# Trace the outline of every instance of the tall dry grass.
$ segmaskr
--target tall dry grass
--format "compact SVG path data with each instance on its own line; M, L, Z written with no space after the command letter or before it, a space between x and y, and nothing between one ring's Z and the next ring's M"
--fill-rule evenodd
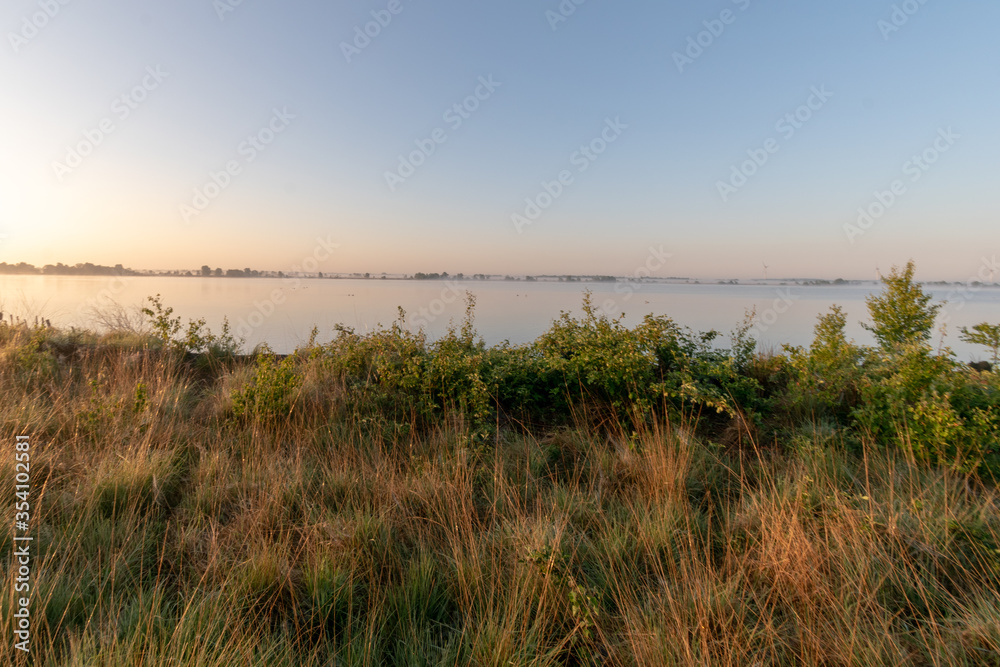
M13 650L12 527L1 528L0 660L5 664L116 665L1000 665L1000 501L995 486L864 443L858 452L843 444L837 429L808 424L786 442L718 446L700 435L693 420L557 428L533 433L502 428L492 446L471 445L460 414L429 431L411 430L393 437L342 416L349 391L314 368L306 370L285 419L233 418L233 395L251 379L240 361L207 370L135 338L45 333L14 327L0 331L0 442L25 433L32 437L33 635L31 660ZM0 501L13 506L13 457L0 456Z

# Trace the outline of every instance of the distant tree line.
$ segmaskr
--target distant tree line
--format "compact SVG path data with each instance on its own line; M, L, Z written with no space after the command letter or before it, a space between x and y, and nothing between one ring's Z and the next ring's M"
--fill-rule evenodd
M90 276L97 275L106 276L139 275L135 270L124 268L122 264L117 264L113 267L86 263L78 263L72 266L59 263L55 265L49 264L39 268L29 263L21 262L14 264L4 262L0 264L0 274L25 274L48 275L85 275Z
M447 272L437 273L428 273L418 272L412 275L414 280L445 280L451 278L460 279L458 280L464 279L464 274L460 273L454 276L450 276Z
M47 265L40 267L24 262L13 264L2 262L0 266L0 274L45 275L126 276L165 276L191 277L195 276L210 277L249 278L271 277L284 278L286 273L279 271L262 271L249 268L233 269L212 268L205 264L198 271L185 270L139 271L127 268L120 264L112 266L95 265L89 262L70 266L60 263ZM325 278L324 274L321 272L317 274L319 278Z
M807 280L801 283L804 285L813 286L832 285L836 285L838 286L848 284L849 281L839 278L832 281L823 279Z
M445 280L449 279L464 280L492 280L492 275L478 273L468 276L462 273L451 275L447 272L437 273L429 273L417 272L409 278L413 280ZM617 278L613 276L599 275L576 276L564 275L557 277L559 282L605 282L612 283L617 282ZM538 280L535 276L526 276L504 275L501 280L508 281L521 281L534 282Z
M591 276L581 276L565 275L558 278L559 282L584 282L588 281L595 282L610 282L612 283L617 282L617 278L612 276L597 275Z
M267 276L267 272L263 272L249 268L239 269L230 269L223 271L222 267L213 269L207 265L203 265L200 270L200 275L204 277L226 277L230 278L257 277Z

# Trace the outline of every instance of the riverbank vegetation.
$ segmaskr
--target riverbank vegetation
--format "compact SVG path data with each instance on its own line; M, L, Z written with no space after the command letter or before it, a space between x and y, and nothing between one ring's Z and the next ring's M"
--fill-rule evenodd
M885 278L883 291L868 301L873 347L846 339L844 313L836 306L818 318L811 346L762 353L747 321L729 335L692 331L660 315L629 328L585 299L580 317L566 312L533 344L486 346L476 335L471 295L466 318L438 341L407 329L404 313L393 326L364 334L339 326L329 343L314 339L288 357L261 348L247 354L227 330L211 333L201 321L184 324L155 296L148 304L145 330L95 333L0 323L0 427L9 452L16 434L31 438L32 664L89 665L1000 665L1000 379L992 370L971 368L928 344L937 311L906 266ZM12 648L14 595L13 526L1 526L0 660L13 665L26 659ZM15 459L6 452L0 459L0 502L14 507ZM985 323L964 332L996 357L995 330Z

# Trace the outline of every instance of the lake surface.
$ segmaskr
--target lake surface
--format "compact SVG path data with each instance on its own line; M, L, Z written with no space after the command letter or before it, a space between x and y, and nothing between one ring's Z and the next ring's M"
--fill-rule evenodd
M464 292L468 290L477 297L476 328L487 343L526 343L540 336L563 309L579 315L583 292L589 288L596 306L615 316L625 312L627 324L637 323L647 314L667 315L683 326L699 331L714 329L728 333L742 320L747 309L755 307L760 318L755 336L763 347L778 347L783 343L808 345L817 316L839 303L848 315L848 334L861 344L873 341L858 323L867 317L864 298L881 287L873 283L835 286L763 284L732 285L667 283L580 283L505 281L435 281L263 278L0 276L0 311L31 320L38 316L50 319L55 326L94 326L90 308L115 302L127 307L141 306L147 296L158 294L185 320L204 318L217 333L224 316L246 340L248 348L265 341L277 352L290 352L307 340L314 325L320 329L320 342L331 340L337 323L365 332L380 324L388 326L397 318L397 306L405 308L410 329L423 327L432 339L445 333L450 321L460 324L464 313ZM958 328L983 321L1000 322L1000 287L954 286L926 286L938 301L948 299L937 323L947 318L946 344L964 360L985 358L987 351L958 341ZM934 334L934 346L940 343L940 334Z

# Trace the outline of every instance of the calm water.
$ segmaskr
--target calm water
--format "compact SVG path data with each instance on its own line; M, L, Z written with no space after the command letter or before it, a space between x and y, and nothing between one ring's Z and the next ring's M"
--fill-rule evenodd
M242 279L131 277L0 276L0 310L33 320L36 315L50 319L54 325L93 326L90 307L114 301L128 307L141 305L147 296L159 293L183 320L204 318L216 332L225 315L250 346L266 341L278 352L288 352L307 340L313 325L319 327L321 343L333 338L333 327L338 322L362 332L394 322L399 305L405 309L412 329L422 324L432 338L444 334L450 321L460 322L464 312L463 296L466 289L477 295L476 326L487 343L531 341L543 333L563 309L579 314L583 290L591 289L597 307L607 304L609 314L625 313L628 324L637 322L648 313L669 316L682 325L698 330L731 331L743 318L745 310L754 306L762 320L756 336L763 346L810 343L816 316L837 303L848 313L848 333L859 342L872 342L858 322L866 317L864 297L880 288L876 284L837 286L674 284L661 283L631 284L475 281L448 283L439 281ZM982 359L987 352L959 342L957 329L983 321L1000 322L1000 288L928 287L937 300L949 300L941 315L949 318L945 343L964 359Z

